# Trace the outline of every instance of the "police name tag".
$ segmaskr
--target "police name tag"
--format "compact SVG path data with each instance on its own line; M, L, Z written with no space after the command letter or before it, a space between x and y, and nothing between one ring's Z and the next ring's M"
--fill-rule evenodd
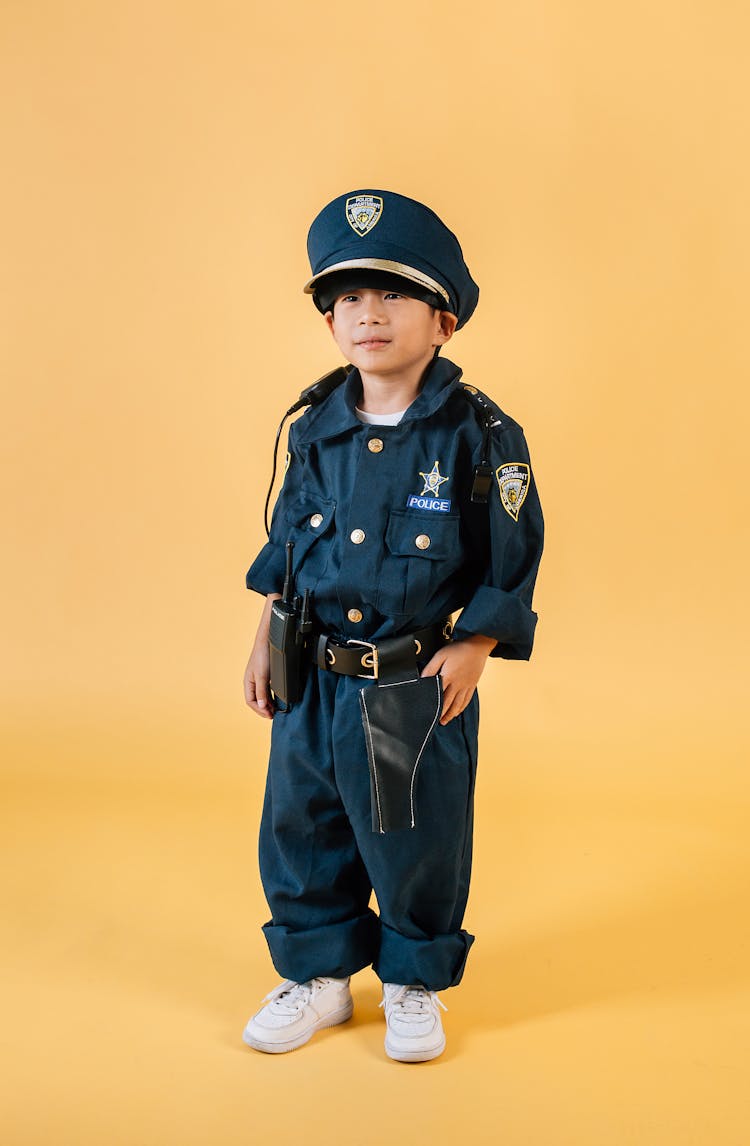
M410 494L405 505L409 508L448 513L451 508L451 499L440 499L432 497L428 497L415 494Z

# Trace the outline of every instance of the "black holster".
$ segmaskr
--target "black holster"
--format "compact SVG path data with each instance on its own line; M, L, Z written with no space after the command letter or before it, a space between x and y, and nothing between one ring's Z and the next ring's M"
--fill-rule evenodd
M439 676L419 677L413 641L409 636L383 641L378 646L378 676L376 684L362 689L359 696L367 749L371 786L372 830L380 833L417 826L416 795L419 765L439 719L442 705L442 684Z

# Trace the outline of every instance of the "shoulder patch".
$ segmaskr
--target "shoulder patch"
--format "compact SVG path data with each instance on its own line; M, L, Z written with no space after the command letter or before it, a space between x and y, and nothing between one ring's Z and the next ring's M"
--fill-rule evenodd
M498 484L501 502L507 513L517 522L520 510L526 498L530 482L530 469L527 464L510 462L499 466L495 471Z

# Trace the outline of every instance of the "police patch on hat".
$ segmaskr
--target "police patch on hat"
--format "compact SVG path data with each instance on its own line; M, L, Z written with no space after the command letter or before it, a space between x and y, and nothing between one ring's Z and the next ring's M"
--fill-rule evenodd
M497 468L496 475L499 488L501 502L505 511L517 522L520 510L527 496L530 480L530 470L528 465L524 463L507 463Z
M364 236L374 228L380 219L383 209L383 199L377 196L369 195L350 196L346 201L345 210L347 220L357 235Z

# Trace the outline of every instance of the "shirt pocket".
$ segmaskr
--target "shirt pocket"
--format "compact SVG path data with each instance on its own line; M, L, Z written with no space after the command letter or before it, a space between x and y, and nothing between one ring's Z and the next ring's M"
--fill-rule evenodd
M314 491L302 489L295 500L287 509L285 515L287 534L285 540L294 542L293 567L296 577L302 570L304 574L303 584L297 586L298 590L312 588L322 575L329 558L333 540L336 501L323 497Z
M377 600L377 610L387 616L413 616L421 612L429 603L430 599L449 574L461 563L460 518L459 514L417 513L412 510L391 510L385 534L385 551Z

